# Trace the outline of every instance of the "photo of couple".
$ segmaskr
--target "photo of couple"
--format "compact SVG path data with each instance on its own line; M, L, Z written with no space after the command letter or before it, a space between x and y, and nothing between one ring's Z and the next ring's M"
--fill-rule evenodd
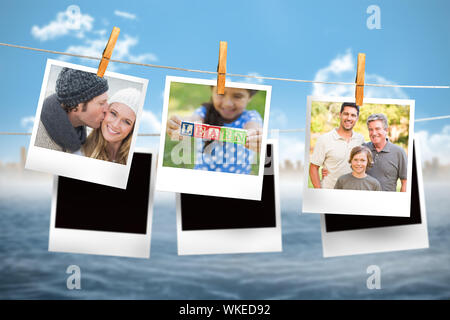
M315 144L311 143L309 170L309 188L316 188L377 191L406 192L408 162L407 158L409 131L409 106L395 105L383 106L379 104L366 104L361 107L352 102L335 103L313 102L311 113L311 140L315 140ZM318 120L323 121L320 111L327 111L326 118L330 122L339 125L327 132L323 132L325 128L318 126ZM392 120L388 120L387 112L392 115ZM338 104L340 108L338 114L335 113Z
M74 154L125 165L127 161L141 99L141 91L133 87L126 87L115 90L112 94L107 79L99 77L94 73L63 67L57 76L53 94L49 87L47 91L51 93L44 100L34 146ZM90 133L86 134L89 127Z
M48 59L46 66L27 155L24 168L122 189L126 188L146 93L148 80L122 74L107 71L104 77L96 76L96 69L57 60Z

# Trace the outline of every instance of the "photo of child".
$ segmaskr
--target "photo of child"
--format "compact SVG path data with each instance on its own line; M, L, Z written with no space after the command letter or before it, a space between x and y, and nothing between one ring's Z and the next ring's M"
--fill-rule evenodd
M257 84L226 82L223 95L217 92L217 80L200 79L168 76L166 81L162 119L161 138L159 147L158 170L156 189L162 191L203 195L240 199L261 200L269 116L270 112L271 86Z
M373 166L372 155L370 149L364 146L356 146L351 150L349 162L352 170L352 172L339 177L335 185L334 189L359 190L378 191L382 191L381 186L378 180L371 176L366 174L366 171Z
M259 155L261 147L263 128L264 109L266 102L266 92L250 89L226 87L223 95L219 95L215 86L196 84L172 82L170 94L166 130L165 154L163 166L174 167L180 167L199 170L251 175L257 175L259 166ZM174 161L172 151L175 146L185 139L189 143L192 151L189 157L189 161L180 164Z

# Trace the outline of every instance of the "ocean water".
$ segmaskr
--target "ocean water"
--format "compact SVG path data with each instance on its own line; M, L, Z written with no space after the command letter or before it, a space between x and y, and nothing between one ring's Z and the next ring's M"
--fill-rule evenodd
M48 252L48 239L52 183L51 178L33 179L0 175L0 299L407 299L450 299L450 210L449 183L425 181L425 189L430 249L425 249L332 258L323 258L319 215L309 214L299 215L301 208L301 181L281 179L280 183L283 253L273 253L182 256L177 256L176 233L175 196L169 193L157 193L155 198L150 259L143 259ZM75 264L81 268L81 290L68 290L66 286L66 267ZM365 272L369 265L378 265L381 269L381 290L368 290L366 284L369 275Z

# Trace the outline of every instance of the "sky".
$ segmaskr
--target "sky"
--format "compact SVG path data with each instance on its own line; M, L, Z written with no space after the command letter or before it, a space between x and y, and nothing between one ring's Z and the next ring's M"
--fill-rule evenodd
M356 58L359 51L366 54L366 83L417 85L450 85L450 18L450 2L445 0L416 1L412 0L390 1L371 0L325 1L194 1L17 1L3 0L0 4L0 42L38 48L100 57L114 25L122 29L111 59L212 71L217 69L219 41L228 41L227 72L231 73L310 80L354 82L356 73ZM57 59L97 68L98 61L87 60L0 46L0 81L1 103L0 132L26 132L31 130L36 111L47 59ZM306 103L308 95L354 96L354 86L318 85L277 81L256 81L252 82L272 86L272 95L269 128L274 129L304 128L306 124ZM211 75L109 63L108 70L148 79L149 83L139 133L154 133L160 130L165 79L166 75L213 79ZM450 114L450 89L422 89L365 87L365 97L415 99L415 115L417 119ZM450 119L415 123L415 136L421 138L422 160L430 160L436 156L442 164L450 164ZM304 133L283 133L279 135L281 159L304 161ZM28 147L30 136L4 136L0 137L0 162L19 162L20 146ZM367 9L372 5L379 6L380 28L369 29L367 22L374 14ZM159 138L139 137L136 146L157 148ZM229 78L235 82L252 81L247 78Z

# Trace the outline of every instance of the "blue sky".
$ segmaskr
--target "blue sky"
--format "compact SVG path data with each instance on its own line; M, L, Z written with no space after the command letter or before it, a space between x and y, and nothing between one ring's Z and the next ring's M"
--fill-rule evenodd
M228 41L227 71L231 73L248 74L312 80L316 79L353 82L355 77L356 56L358 52L366 52L366 82L420 85L450 85L450 18L450 1L413 1L283 1L80 1L4 1L0 2L0 42L59 51L65 51L91 55L100 55L114 25L122 29L112 58L213 71L217 68L219 40ZM0 125L0 131L25 132L32 126L30 120L35 115L47 58L56 59L63 57L0 46L0 86L2 95ZM335 86L317 86L276 81L264 81L272 90L270 128L305 128L306 97L314 93L336 94L341 91ZM199 74L110 63L111 70L122 73L150 79L144 108L146 112L139 132L156 132L161 118L165 75L174 75L198 78L212 78ZM365 89L368 95L379 98L408 98L416 100L416 119L450 114L450 89ZM423 158L428 159L436 155L442 163L450 163L450 119L416 123L415 132L422 140ZM20 146L28 146L29 137L17 136L0 136L0 162L18 161ZM287 133L280 136L282 157L303 160L304 134ZM70 5L76 5L81 9L82 21L78 30L63 27L68 15L63 14ZM379 5L381 12L381 29L369 30L366 25L368 5ZM158 139L139 136L137 146L158 145ZM96 67L98 63L70 57L69 62ZM353 95L352 87L343 88L345 95ZM242 82L241 77L230 80Z

